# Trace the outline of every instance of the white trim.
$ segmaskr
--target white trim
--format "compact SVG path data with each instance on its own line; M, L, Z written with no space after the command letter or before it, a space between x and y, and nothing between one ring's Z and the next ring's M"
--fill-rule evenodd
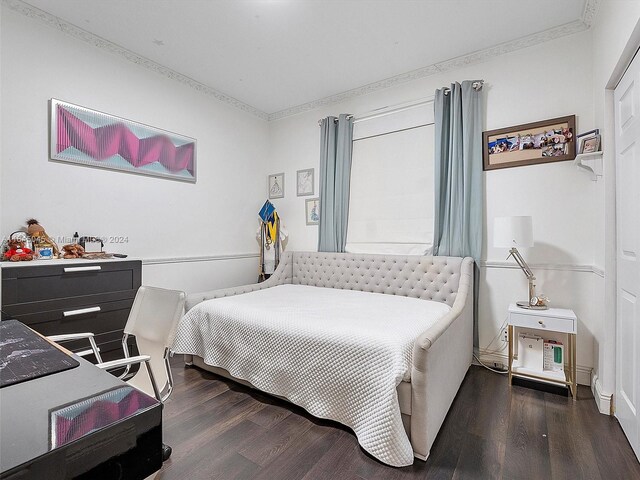
M484 49L427 66L330 96L268 114L268 120L273 121L329 105L339 103L354 97L360 96L439 73L491 60L497 56L506 54L563 37L581 32L591 28L601 0L587 0L581 19L562 25Z
M248 258L255 258L259 257L259 253L244 252L246 253L226 254L202 256L167 257L147 258L142 259L143 265L195 262L243 259ZM573 271L578 272L593 273L604 278L604 271L600 268L592 265L570 264L548 264L530 264L531 269L546 270ZM520 267L515 263L499 261L481 261L481 268L519 269Z
M269 114L200 82L96 35L49 13L32 6L20 0L2 0L2 4L13 11L44 23L91 45L117 55L125 59L183 84L264 120L273 121L329 105L339 103L352 98L439 73L487 61L496 57L586 30L593 24L601 0L587 0L581 18L572 22L464 55L430 65L327 97L275 112Z
M494 363L502 364L506 369L508 365L508 354L503 352L483 349L478 349L478 356L481 361L490 367L493 367ZM588 386L592 384L592 374L593 368L588 366L581 365L577 365L577 380L579 385L584 385Z
M233 260L253 258L258 258L260 253L239 253L237 254L225 254L205 256L166 257L142 259L142 265L152 265L167 264L180 263L201 262L227 260Z
M542 270L548 270L571 271L577 272L592 273L604 278L604 270L597 266L584 264L562 264L540 263L538 264L529 264L531 269ZM487 268L510 269L521 269L516 263L503 261L489 261L485 260L480 262L480 268Z
M589 28L592 26L596 18L601 0L586 0L585 5L581 19L584 24Z
M213 97L222 102L244 111L264 120L268 120L268 115L260 110L235 98L143 56L81 28L54 15L19 0L2 0L2 4L11 10L32 19L38 20L77 39L100 49L119 56L126 60L173 80L177 81L202 93Z
M612 411L611 412L612 406L613 394L604 391L597 375L595 372L592 376L591 385L591 389L596 403L598 408L599 412L606 415L611 415Z

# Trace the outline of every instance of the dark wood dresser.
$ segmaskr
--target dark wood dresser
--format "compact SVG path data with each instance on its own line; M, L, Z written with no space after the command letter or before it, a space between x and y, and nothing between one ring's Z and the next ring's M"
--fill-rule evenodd
M2 262L2 319L15 318L44 335L87 332L93 332L104 361L122 357L121 341L124 328L136 293L141 284L141 260L105 260L101 261L73 260L41 260L30 262ZM86 341L64 343L65 347L75 352L89 348Z

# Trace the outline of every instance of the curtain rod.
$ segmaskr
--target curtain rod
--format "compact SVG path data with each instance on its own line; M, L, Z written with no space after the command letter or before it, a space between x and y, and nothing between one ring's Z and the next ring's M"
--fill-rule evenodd
M472 88L477 91L481 90L484 84L484 80L477 80L472 83ZM443 88L444 95L448 95L450 92L450 88L446 87Z
M355 118L354 122L355 123L365 120L368 120L376 117L398 112L424 104L429 103L434 101L434 95L424 100L414 102L407 105L406 103L400 104L394 108L381 112L380 111L390 107L383 107L375 110L370 113L363 116L358 116L356 119L354 114L347 115L347 119ZM472 88L477 91L481 90L483 88L485 81L483 80L477 80L472 82ZM448 95L450 91L450 88L444 87L444 94ZM322 123L322 119L318 120L319 127ZM336 118L333 123L337 122Z
M435 97L431 96L429 97L425 97L407 102L403 102L398 104L381 107L357 116L352 114L348 115L347 118L355 118L354 123L367 120L410 109L415 107L433 102ZM318 125L321 125L322 119L318 121Z

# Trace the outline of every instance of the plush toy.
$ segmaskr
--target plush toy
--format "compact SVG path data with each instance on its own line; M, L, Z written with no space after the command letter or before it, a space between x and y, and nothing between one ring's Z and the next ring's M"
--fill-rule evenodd
M31 238L34 249L38 246L46 245L50 245L53 249L54 256L58 257L60 252L58 247L56 243L48 236L44 228L39 224L37 220L33 219L29 219L27 222L27 233Z
M63 258L66 259L81 258L85 252L83 247L78 244L70 244L62 246L63 252Z
M5 260L9 260L14 262L21 261L29 261L34 259L31 249L25 247L24 241L17 239L12 239L8 241L8 245L9 249L4 255Z

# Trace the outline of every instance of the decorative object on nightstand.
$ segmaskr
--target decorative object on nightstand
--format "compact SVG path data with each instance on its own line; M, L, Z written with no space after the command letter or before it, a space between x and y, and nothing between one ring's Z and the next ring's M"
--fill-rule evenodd
M529 282L529 296L528 301L520 301L516 303L520 308L542 310L547 309L548 298L541 295L536 297L535 288L535 276L528 265L520 254L516 247L533 247L532 217L528 216L513 216L511 217L496 217L494 221L494 246L498 248L510 248L509 255L507 258L512 257L523 271Z
M509 383L511 384L514 376L554 385L567 386L575 401L577 390L576 338L577 334L577 318L574 312L569 309L550 308L543 311L524 310L515 304L510 304L509 309L508 326L509 362ZM568 342L564 344L556 340L544 338L550 334L554 336L565 334ZM532 344L532 352L515 351L515 345L520 349L527 346L526 340ZM518 333L518 342L515 344L514 333ZM537 354L531 355L535 349Z

